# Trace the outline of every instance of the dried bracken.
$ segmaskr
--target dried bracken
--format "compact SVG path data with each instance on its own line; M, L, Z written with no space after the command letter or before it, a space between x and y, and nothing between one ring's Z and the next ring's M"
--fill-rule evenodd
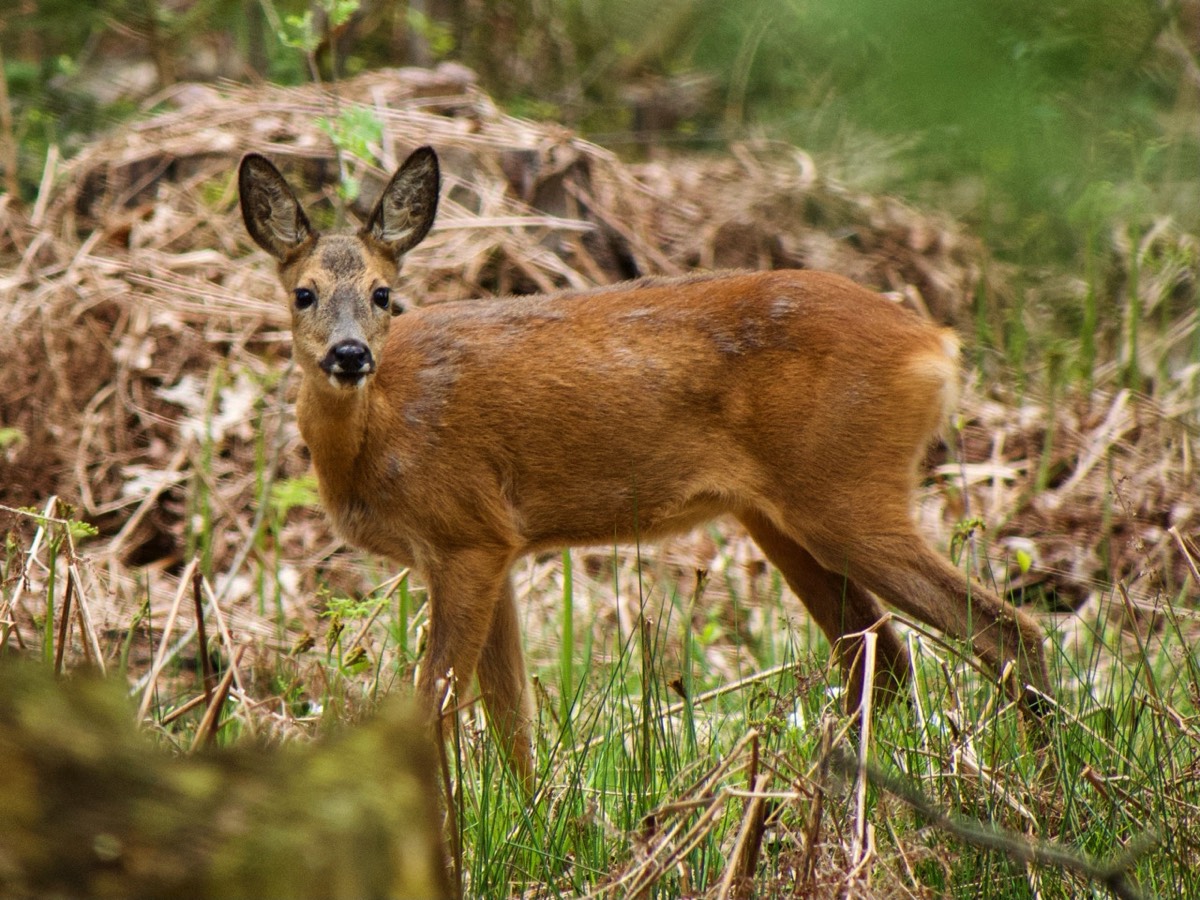
M330 87L179 86L163 100L165 111L103 136L66 164L50 156L38 201L29 209L0 203L0 303L4 332L0 504L13 509L60 497L100 531L87 548L86 592L98 630L124 628L142 601L138 572L177 574L199 549L211 560L215 591L239 633L284 651L273 617L243 602L267 555L289 623L318 630L313 597L319 583L357 592L373 583L358 554L340 555L316 508L270 509L263 482L301 476L307 468L288 404L286 312L265 256L252 250L236 208L235 167L245 151L266 153L337 214L333 184L354 178L368 204L396 162L417 143L437 146L446 176L441 215L432 235L406 262L407 294L421 305L485 294L577 287L694 267L805 266L838 270L952 323L981 282L983 250L955 225L890 199L859 195L824 180L810 158L791 147L743 145L726 158L682 158L634 166L560 128L503 116L477 88L469 70L445 64L435 70L380 70ZM1183 366L1162 380L1153 398L1110 387L1040 402L997 387L966 391L961 429L950 434L921 513L926 527L948 545L955 520L979 516L988 534L997 579L1015 589L1046 585L1066 608L1089 607L1123 580L1136 608L1176 598L1188 583L1187 553L1200 529L1196 487L1196 372ZM634 553L586 555L577 575L607 597L656 572L687 579L694 567L723 569L708 595L717 604L734 587L744 598L769 588L762 560L746 539L728 531L719 554L709 533L672 543L649 563ZM382 125L374 166L334 148L326 121L357 108L369 109ZM535 609L559 576L552 562L532 560L521 583ZM1196 329L1195 312L1161 338L1181 347ZM640 594L635 586L592 618L602 624ZM152 611L167 608L173 588L150 588ZM29 612L18 605L0 614L29 632ZM197 520L206 516L213 544L197 547ZM9 513L11 527L32 529L29 518ZM767 627L743 616L730 630ZM279 516L268 543L262 519ZM1116 384L1101 370L1097 385Z

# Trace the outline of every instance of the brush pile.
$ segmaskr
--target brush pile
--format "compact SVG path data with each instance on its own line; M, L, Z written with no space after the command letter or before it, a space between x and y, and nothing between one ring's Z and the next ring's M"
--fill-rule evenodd
M361 216L397 162L416 145L432 144L442 157L445 181L439 223L406 264L406 291L418 305L489 294L546 291L703 267L808 267L837 270L953 324L979 289L984 269L981 246L951 223L887 199L856 194L824 181L809 157L794 148L744 144L723 158L680 158L631 166L560 128L503 116L461 68L377 71L328 87L181 86L162 101L165 111L100 137L67 164L48 158L41 191L32 209L0 204L0 306L5 344L0 357L0 502L10 509L48 504L95 525L99 534L83 547L92 577L93 619L127 623L137 603L136 572L176 573L201 551L222 583L220 596L234 606L267 551L291 562L278 571L281 590L301 621L310 621L317 581L361 590L368 577L340 556L314 507L272 507L271 482L297 483L307 467L289 409L287 313L267 258L251 246L237 211L235 166L248 150L267 154L318 203L329 222L340 214L335 185L348 180L362 187L347 213ZM992 561L1013 560L997 577L1020 589L1044 583L1064 606L1078 609L1123 580L1135 606L1178 596L1194 559L1200 512L1196 488L1196 373L1184 371L1150 400L1126 391L1105 390L1038 403L997 388L967 390L962 425L935 469L937 484L922 508L927 528L947 544L952 521L973 516L988 524ZM704 537L669 552L682 568L707 565ZM29 611L18 602L0 611L30 641ZM37 522L10 510L5 529L28 535ZM266 621L249 608L231 612L244 632ZM750 549L745 578L755 578L762 561ZM279 518L265 547L263 517Z

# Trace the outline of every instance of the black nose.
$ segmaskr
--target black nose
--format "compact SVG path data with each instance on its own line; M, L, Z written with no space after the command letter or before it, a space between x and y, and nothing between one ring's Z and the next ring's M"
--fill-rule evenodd
M321 368L329 374L342 375L360 375L372 372L374 367L371 351L363 342L355 340L345 340L333 346L321 363Z

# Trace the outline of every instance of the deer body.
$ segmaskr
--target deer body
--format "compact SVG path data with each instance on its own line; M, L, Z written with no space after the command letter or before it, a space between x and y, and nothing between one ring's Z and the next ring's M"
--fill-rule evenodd
M674 280L574 295L449 303L409 312L392 323L375 379L348 398L320 379L304 382L298 412L300 428L313 456L326 510L348 542L425 570L441 548L459 542L505 546L515 555L561 546L624 542L679 532L721 514L759 508L781 523L792 505L830 511L848 503L874 511L897 487L911 492L923 449L946 415L954 390L956 342L896 305L837 276L807 271ZM863 359L863 340L875 342L877 359ZM813 399L841 395L837 408ZM909 412L901 422L891 405Z
M509 568L523 554L550 548L630 542L684 531L724 513L741 521L836 645L857 699L862 673L852 665L861 631L879 625L878 687L890 691L907 676L907 655L877 599L972 643L982 658L997 670L1012 661L1021 687L1049 689L1035 622L962 574L935 553L915 527L911 508L922 454L952 409L958 392L958 342L948 331L839 276L802 270L645 280L586 292L441 304L400 314L387 294L404 253L425 236L437 206L437 157L423 148L401 166L360 235L317 235L277 171L260 157L246 157L241 176L243 212L252 237L279 260L281 282L294 296L294 351L304 375L296 414L318 477L323 504L341 537L358 546L416 568L430 589L430 635L418 689L435 711L451 675L463 684L477 674L488 713L522 776L531 774L531 713Z

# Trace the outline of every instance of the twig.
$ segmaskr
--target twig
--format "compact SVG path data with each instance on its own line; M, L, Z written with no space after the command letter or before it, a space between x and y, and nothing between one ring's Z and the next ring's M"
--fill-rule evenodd
M83 611L84 607L82 587L76 587L78 598L75 604L75 611L77 622L82 638L82 644L85 662L88 666L95 665L88 634L89 624ZM80 580L76 565L72 562L69 566L69 577L78 585Z
M1168 532L1177 543L1183 556L1186 565L1198 590L1200 590L1200 568L1192 554L1189 550L1189 541L1183 537L1176 526L1173 525L1168 528Z
M215 682L215 675L209 655L208 645L204 622L204 612L202 594L202 576L198 567L193 570L192 580L193 598L196 617L196 626L198 641L198 654L200 659L203 676L203 687L206 705L211 708L213 701L212 693Z
M12 613L15 605L28 585L31 569L45 534L45 526L50 523L61 527L68 546L68 587L74 585L75 606L80 619L85 651L89 663L96 665L102 676L106 670L101 649L93 627L83 587L82 577L77 564L79 558L68 520L50 515L57 507L57 495L51 495L40 515L2 505L0 510L35 519L40 523L25 561L25 565L12 597L0 606L0 621L7 621L6 616ZM19 646L24 647L20 632L14 618L11 627L17 638Z
M454 737L456 752L460 752L458 724L459 719L457 711L449 712L456 707L456 684L452 669L447 675L445 688L434 724L435 743L439 757L446 817L445 831L448 836L452 886L458 898L463 896L462 836L458 824L452 775L446 748L444 724L450 714L455 725Z
M612 894L620 888L622 897L635 896L651 885L680 858L692 850L710 830L731 794L726 790L716 791L717 784L733 767L734 761L744 753L747 746L757 743L760 733L753 728L698 782L682 794L698 797L699 802L677 803L662 807L654 815L667 811L674 812L689 812L700 807L704 811L695 823L679 837L684 828L684 819L680 820L658 838L655 848L642 863L626 872L615 881L602 886L584 897L591 898Z
M643 867L638 870L640 877L629 886L627 896L638 896L652 885L666 872L675 866L677 862L691 852L711 833L723 811L728 794L721 791L682 837L660 860L652 856Z
M808 818L803 829L803 854L797 869L797 886L801 895L806 896L811 891L815 877L817 854L823 816L824 797L823 778L816 780L816 788ZM826 719L823 725L821 735L821 766L823 770L831 754L835 742L833 719Z
M1055 866L1079 873L1088 879L1103 885L1121 900L1141 900L1144 896L1126 873L1139 859L1147 854L1159 841L1157 833L1150 829L1130 841L1121 853L1107 862L1096 861L1067 847L1052 842L1031 840L1020 835L992 826L946 813L920 792L906 783L883 772L869 762L864 765L843 748L835 748L828 756L829 767L845 778L852 779L862 773L875 785L900 799L933 823L966 843L986 849L997 850L1026 865Z
M239 647L231 659L229 666L216 689L214 697L198 727L189 752L195 752L203 743L211 743L215 736L218 729L218 720L233 681L236 668L245 649L244 647Z
M727 868L718 893L718 900L728 900L739 886L751 879L756 868L764 833L765 808L765 791L769 778L765 773L752 778L752 796L748 799L741 827L732 852L733 861Z
M30 224L35 228L40 229L42 225L54 185L54 177L56 173L60 153L57 144L51 144L48 149L38 193L30 218Z
M212 707L211 694L201 693L165 715L159 720L159 725L165 727L199 706Z
M851 859L853 873L860 872L870 857L873 846L872 828L867 817L866 800L866 779L863 775L867 765L867 756L871 735L871 717L876 660L877 634L871 631L863 632L863 680L859 711L861 733L859 742L858 779L855 807L855 826L852 841Z
M172 649L168 654L168 644L183 597L199 561L194 557L184 572L164 626L158 652L151 668L144 679L145 685L137 716L138 720L144 719L148 711L157 678L168 657L172 657L179 651Z
M54 672L56 676L61 674L64 654L64 649L69 633L70 616L74 589L74 574L71 567L68 567L67 576L67 584L65 589L57 644L55 651Z
M86 662L96 667L101 677L107 673L103 654L93 625L80 571L76 562L77 558L73 540L68 529L67 537L70 548L70 556L69 571L72 575L75 585L75 606L79 617Z
M234 682L240 692L244 695L248 693L240 676L239 664L241 648L235 658L233 637L226 624L221 607L207 580L203 580L202 585L208 592L212 613L223 642L230 656L230 669L233 674ZM248 733L253 736L257 730L252 716L246 716L245 721Z
M18 581L12 597L7 603L7 609L15 611L22 599L22 595L27 588L30 578L32 569L42 542L45 536L46 523L58 523L62 520L53 518L52 511L56 508L57 500L57 495L51 495L43 508L42 515L31 514L28 510L22 510L0 505L1 510L37 519L38 525L33 540L27 553L21 577ZM20 606L20 610L28 614L24 607Z
M382 600L377 604L375 609L369 618L364 623L351 641L344 645L348 648L352 649L359 646L378 617L387 604L388 595L403 581L409 576L411 570L407 567L375 590L381 590L386 587L386 592Z

